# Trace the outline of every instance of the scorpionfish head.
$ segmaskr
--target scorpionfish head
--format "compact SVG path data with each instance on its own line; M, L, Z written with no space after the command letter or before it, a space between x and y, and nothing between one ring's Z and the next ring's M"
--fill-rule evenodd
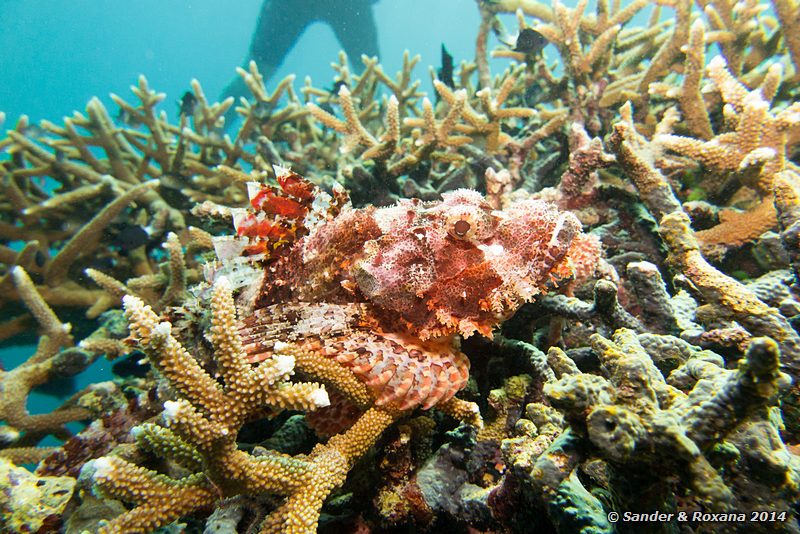
M572 214L560 211L554 206L542 200L521 200L503 211L493 210L479 192L463 189L443 193L441 202L427 203L411 200L374 211L375 220L380 229L380 236L365 243L362 256L354 265L353 276L362 294L391 319L422 339L457 334L468 336L474 333L490 336L492 329L506 319L524 302L532 300L548 283L568 279L573 275L569 254L572 247L582 236L580 223Z

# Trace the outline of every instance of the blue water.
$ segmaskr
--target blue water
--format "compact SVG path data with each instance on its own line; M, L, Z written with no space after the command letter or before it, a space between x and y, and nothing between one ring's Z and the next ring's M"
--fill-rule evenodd
M163 108L173 115L177 107L173 104L187 88L192 77L200 80L208 97L214 100L235 73L235 67L242 64L262 0L195 0L190 2L147 0L128 2L104 0L56 0L41 2L2 0L0 6L0 110L6 112L6 128L22 113L37 121L45 118L55 122L77 110L82 110L90 97L99 96L113 110L108 95L112 91L127 99L130 95L129 87L140 74L145 74L152 88L169 95ZM428 65L439 65L442 38L457 64L462 58L472 58L479 19L477 4L472 0L380 0L374 7L378 28L381 60L387 73L393 74L402 65L402 52L406 49L422 56L415 73L420 79L428 80ZM309 28L271 80L273 84L289 73L297 73L296 88L300 88L306 75L310 75L317 86L330 86L333 73L329 66L336 58L339 46L331 29L318 22Z

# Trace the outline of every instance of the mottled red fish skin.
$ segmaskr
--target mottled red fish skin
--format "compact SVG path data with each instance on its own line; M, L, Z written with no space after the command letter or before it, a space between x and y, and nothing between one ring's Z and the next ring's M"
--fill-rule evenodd
M317 214L313 228L300 219L294 241L264 263L265 272L253 304L259 312L242 327L253 361L269 357L274 341L288 341L345 365L373 391L377 404L390 404L402 409L429 408L454 396L467 382L470 361L459 351L459 338L477 333L488 336L524 302L532 300L548 286L573 275L570 257L572 242L581 242L582 234L578 219L541 200L523 200L502 211L493 210L480 194L469 189L444 193L441 202L401 201L392 207L355 209L342 205L341 193L330 214ZM310 191L308 183L294 174L283 178L282 193L309 212L319 190ZM318 320L330 333L320 336L306 326L314 322L315 305L328 314ZM281 332L286 339L263 339L264 332ZM287 327L264 327L267 321L286 322ZM300 311L292 316L285 311L294 305ZM358 314L349 313L356 304L360 306Z

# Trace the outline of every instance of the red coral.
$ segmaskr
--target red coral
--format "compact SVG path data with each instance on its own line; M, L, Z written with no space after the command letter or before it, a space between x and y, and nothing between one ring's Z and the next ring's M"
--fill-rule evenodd
M310 182L291 170L276 166L276 181L280 187L255 183L247 184L252 210L237 210L234 215L234 224L238 236L248 238L250 243L243 249L247 255L263 255L266 260L281 256L281 251L287 248L309 232L309 214L312 210L314 200L326 196Z

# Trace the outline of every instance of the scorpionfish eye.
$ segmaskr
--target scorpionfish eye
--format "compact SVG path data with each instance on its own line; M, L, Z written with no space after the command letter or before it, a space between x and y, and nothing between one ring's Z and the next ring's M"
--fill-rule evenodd
M449 235L456 239L465 241L476 240L480 241L486 239L494 232L494 228L496 224L491 215L480 209L476 209L472 207L463 207L465 208L452 210L446 218L446 228Z
M454 238L461 240L470 240L475 237L477 225L473 214L466 210L459 210L455 213L448 215L446 225L448 234Z
M465 236L470 229L471 225L467 220L461 219L454 223L453 227L453 231L456 236L461 237Z
M429 211L429 215L440 220L448 235L454 239L466 241L482 241L490 237L494 232L498 222L489 205L478 192L464 189L442 193L443 202Z

